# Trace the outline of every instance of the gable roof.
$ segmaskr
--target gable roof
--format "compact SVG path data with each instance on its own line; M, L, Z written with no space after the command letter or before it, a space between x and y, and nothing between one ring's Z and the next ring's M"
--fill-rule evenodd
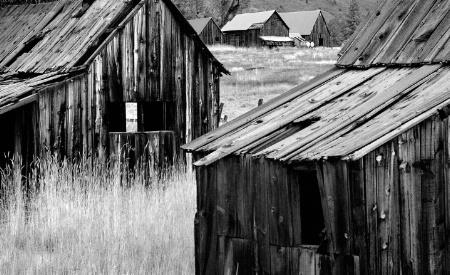
M272 15L277 12L274 10L269 10L271 11L267 11L254 13L239 14L237 15L222 28L223 33L224 32L231 31L244 31L249 29L255 24L263 24L268 20L269 20Z
M212 18L213 17L207 17L209 18L204 18L188 20L188 21L196 32L197 34L201 34L201 33L206 26Z
M419 68L373 68L365 70L354 70L334 69L272 100L186 145L182 148L192 151L209 153L206 157L196 162L195 165L208 165L228 155L245 153L289 163L299 161L324 159L334 157L345 159L358 159L379 146L431 116L450 104L450 67L439 65L425 65Z
M95 0L83 15L77 18L73 16L81 9L82 0L59 0L61 1L37 4L7 5L0 7L0 72L48 73L57 71L68 72L78 65L84 59L98 48L103 39L113 31L119 28L122 21L128 20L138 8L145 4L146 0L115 1L105 0ZM195 34L194 39L197 43L204 44L171 1L163 0L170 10L174 13L188 33ZM206 47L202 48L215 60L213 56ZM227 71L219 64L220 69L224 72Z
M281 17L289 27L291 33L298 33L301 35L310 35L312 32L318 18L321 14L321 10L316 10L312 11L303 11L283 13L278 13Z
M361 25L359 29L342 49L337 65L344 67L368 67L384 65L390 65L417 66L423 64L433 64L450 61L450 45L449 41L450 33L450 1L393 0L382 0L367 22Z
M95 0L81 17L74 17L81 10L82 0L61 0L56 2L34 4L4 5L0 6L0 114L10 109L11 105L17 106L36 97L28 97L46 85L53 84L71 75L67 74L86 69L96 55L137 13L148 0L129 0L125 1ZM173 3L169 0L162 0L168 8L180 22L181 27L190 35L199 46L212 60L222 73L230 73L214 57L194 30Z

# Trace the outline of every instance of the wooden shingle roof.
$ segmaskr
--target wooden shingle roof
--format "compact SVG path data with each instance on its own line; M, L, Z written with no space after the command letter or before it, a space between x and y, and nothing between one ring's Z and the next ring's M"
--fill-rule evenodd
M61 1L41 4L11 5L3 7L0 11L0 27L4 30L0 44L0 48L5 49L0 56L0 68L5 72L45 73L55 71L67 71L74 67L78 62L109 28L118 20L123 19L124 13L128 11L132 2L120 1L96 0L85 13L78 17L73 17L81 8L82 0L63 0Z
M209 154L194 164L199 165L208 165L230 154L250 153L255 157L263 156L267 158L288 162L323 159L333 157L345 159L357 159L386 142L431 116L450 104L450 68L442 65L425 65L419 68L391 68L383 67L364 70L354 70L334 69L260 106L236 119L182 147L188 151L203 152Z
M360 26L360 31L350 39L341 52L337 65L344 67L368 67L384 65L393 66L397 65L408 66L415 66L423 64L432 64L450 61L450 44L448 40L450 36L450 1L397 0L381 0L379 5L366 23Z

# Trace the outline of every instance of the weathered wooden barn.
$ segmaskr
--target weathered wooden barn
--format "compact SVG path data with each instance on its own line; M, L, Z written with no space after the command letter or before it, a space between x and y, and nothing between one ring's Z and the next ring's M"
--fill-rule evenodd
M189 20L189 22L205 44L209 45L220 44L224 43L224 35L220 28L219 27L212 18L213 17L207 17L209 18L205 18L195 19Z
M237 15L222 28L222 31L225 35L225 40L227 44L239 47L258 47L263 44L261 37L285 37L289 38L289 28L279 15L275 10L262 12L242 14Z
M313 11L303 11L283 13L279 14L284 21L288 26L290 30L290 33L298 34L308 41L313 42L315 46L331 47L330 33L327 24L323 15L320 10L315 10Z
M107 155L110 150L114 151L115 141L126 138L132 143L145 145L148 140L157 152L166 147L173 156L175 147L218 127L219 79L226 70L210 53L194 30L173 4L167 0L118 1L98 0L94 1L62 0L57 2L3 6L0 11L0 124L4 132L0 146L2 156L7 153L20 153L28 162L42 153L49 152L64 157L94 156L98 154ZM121 135L125 131L126 103L138 104L138 131L149 133L145 136Z
M287 92L184 146L195 155L197 179L197 213L195 218L196 274L449 274L450 266L450 119L450 1L384 0L378 3L369 19L343 48L335 68Z

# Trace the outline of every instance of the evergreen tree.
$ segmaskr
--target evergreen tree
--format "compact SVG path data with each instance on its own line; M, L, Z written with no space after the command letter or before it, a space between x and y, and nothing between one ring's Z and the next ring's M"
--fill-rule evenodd
M344 37L343 31L345 27L345 21L336 17L331 20L332 21L327 22L328 27L330 32L331 45L334 46L341 46L345 40Z
M349 38L354 32L357 28L358 26L361 22L361 15L357 1L358 0L352 0L348 9L348 11L345 17L345 27L343 31L344 39L345 40Z

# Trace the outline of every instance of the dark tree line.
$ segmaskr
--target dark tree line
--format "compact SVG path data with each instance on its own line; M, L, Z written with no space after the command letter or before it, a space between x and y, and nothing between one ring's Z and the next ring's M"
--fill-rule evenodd
M213 17L217 24L221 27L234 17L238 12L249 7L250 0L172 0L179 8L186 18L191 19L209 17Z
M338 46L342 45L355 31L361 22L361 15L359 7L357 0L352 0L346 14L344 18L340 18L336 17L329 22L327 22L331 33L331 41L333 45Z

